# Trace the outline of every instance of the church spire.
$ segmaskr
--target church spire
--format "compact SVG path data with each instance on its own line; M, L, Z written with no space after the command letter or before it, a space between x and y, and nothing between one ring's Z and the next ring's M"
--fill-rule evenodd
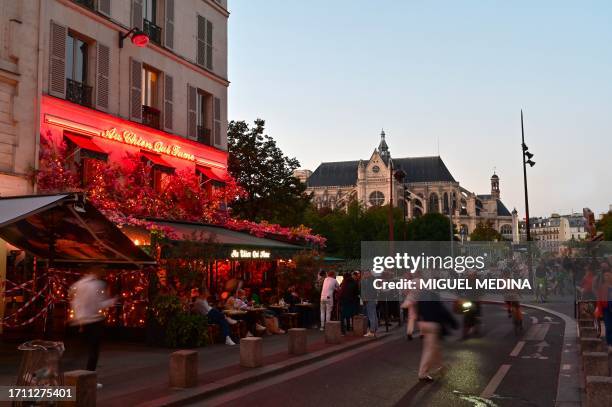
M384 129L383 129L380 134L381 138L378 148L379 153L385 162L387 162L387 161L390 156L390 154L388 146L385 139L386 133L385 135Z

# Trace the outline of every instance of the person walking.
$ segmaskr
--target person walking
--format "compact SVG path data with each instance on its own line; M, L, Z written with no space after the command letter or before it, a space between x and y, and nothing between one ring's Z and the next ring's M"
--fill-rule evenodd
M70 324L80 326L87 349L88 354L86 366L86 370L92 371L96 370L100 352L100 348L104 327L104 322L105 316L99 311L113 306L116 302L116 298L111 298L107 295L106 284L101 278L105 271L100 267L91 267L85 276L72 285L69 292L71 307L74 313L74 317ZM101 383L97 383L98 388L102 387Z
M598 302L597 306L602 314L605 328L605 335L607 346L607 352L612 354L612 270L605 268L602 279L603 280L599 290Z
M331 315L334 303L334 293L339 289L339 285L335 277L335 271L329 271L326 278L324 279L321 291L320 304L320 317L321 323L320 330L323 331L324 330L326 321L331 320Z
M458 325L455 319L442 303L438 294L432 291L427 290L419 293L417 308L419 320L419 327L423 340L423 346L418 375L419 380L424 381L434 381L434 375L443 369L443 359L440 339L448 332L448 328L457 329Z

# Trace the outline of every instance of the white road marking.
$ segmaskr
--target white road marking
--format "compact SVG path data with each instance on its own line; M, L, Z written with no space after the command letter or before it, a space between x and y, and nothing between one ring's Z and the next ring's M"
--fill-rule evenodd
M550 324L547 323L543 324L532 325L527 332L523 340L534 340L541 341L544 339L550 328Z
M495 392L498 387L501 383L505 376L508 372L511 366L506 364L505 365L501 365L497 372L491 379L483 391L480 396L484 398L490 398Z
M514 357L518 356L520 353L525 344L525 341L518 341L516 345L512 351L509 356Z
M562 366L562 370L571 370L571 364L563 364Z
M531 316L532 325L538 324L538 320L539 321L537 317L533 316Z

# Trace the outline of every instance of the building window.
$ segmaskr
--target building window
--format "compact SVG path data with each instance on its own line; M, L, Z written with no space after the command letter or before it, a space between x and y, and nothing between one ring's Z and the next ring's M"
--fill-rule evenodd
M92 87L87 85L88 69L89 44L71 32L66 37L66 99L85 106L92 107Z
M157 24L157 0L143 0L143 30L149 37L151 41L161 46L161 28Z
M438 194L434 193L431 193L429 197L429 201L428 210L429 213L437 213L440 211Z
M372 206L380 206L384 204L385 198L384 194L379 191L375 191L371 193L369 197L369 201Z
M74 1L78 4L80 4L92 10L94 10L94 0L76 0Z
M196 114L197 116L197 140L201 143L211 146L213 145L211 126L212 95L198 89L197 94Z
M160 102L159 98L160 74L159 72L147 66L143 65L142 72L142 86L141 90L142 94L142 123L153 128L160 129L160 119L161 113L159 108Z

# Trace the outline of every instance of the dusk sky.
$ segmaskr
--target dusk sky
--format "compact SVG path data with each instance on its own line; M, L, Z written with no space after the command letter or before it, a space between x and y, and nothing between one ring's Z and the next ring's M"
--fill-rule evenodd
M229 39L229 119L252 121L259 117L266 120L267 133L275 138L286 154L298 158L304 168L314 170L320 162L368 159L378 142L383 127L393 157L438 155L438 150L450 171L463 187L478 193L488 193L494 166L500 178L502 200L511 211L514 206L524 217L524 208L520 140L520 109L524 108L526 141L537 165L528 171L531 216L546 216L554 212L563 214L589 207L598 215L612 204L612 15L612 4L608 1L395 1L335 0L331 1L265 0L230 0Z

